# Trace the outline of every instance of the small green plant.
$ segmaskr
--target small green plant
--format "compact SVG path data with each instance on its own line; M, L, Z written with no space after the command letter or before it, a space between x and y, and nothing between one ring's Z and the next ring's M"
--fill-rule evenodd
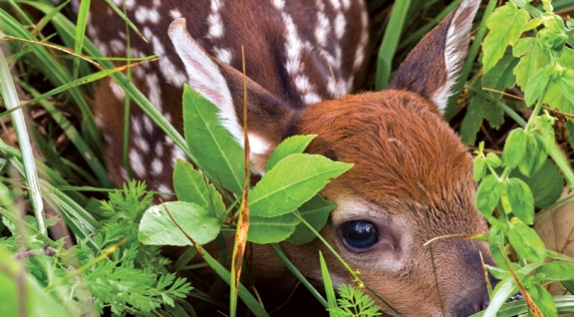
M496 9L486 20L486 26L491 30L484 40L482 61L484 66L481 86L497 91L517 85L525 91L524 100L527 106L535 106L530 119L508 135L501 158L493 152L486 154L482 142L477 150L473 172L476 181L481 181L477 194L477 208L488 220L491 226L488 238L491 252L498 267L488 267L490 272L501 281L493 290L491 304L482 316L494 316L506 299L519 290L523 295L528 309L533 316L556 316L558 311L553 298L544 285L549 282L562 281L570 292L574 291L570 286L574 276L574 259L547 250L539 237L531 227L535 218L534 205L545 207L553 203L557 198L540 197L536 199L525 180L547 183L560 191L563 183L559 174L552 172L555 168L547 159L549 154L561 169L570 185L574 185L574 175L555 143L553 127L555 120L547 111L542 112L542 105L546 104L565 113L574 113L574 51L569 47L571 31L553 11L550 0L543 1L544 13L522 1L512 1ZM501 93L478 96L491 104L500 103ZM509 259L505 245L509 243L515 251L519 261L513 264ZM545 263L547 257L565 262ZM498 206L498 214L492 213Z

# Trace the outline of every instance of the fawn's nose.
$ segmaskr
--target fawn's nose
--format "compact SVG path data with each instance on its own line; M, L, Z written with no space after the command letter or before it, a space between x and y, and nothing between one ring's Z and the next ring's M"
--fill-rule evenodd
M467 293L467 295L460 299L458 303L454 307L452 311L452 316L459 317L467 317L481 311L486 309L490 302L488 291L486 285L482 285ZM489 281L493 289L499 281L489 274Z

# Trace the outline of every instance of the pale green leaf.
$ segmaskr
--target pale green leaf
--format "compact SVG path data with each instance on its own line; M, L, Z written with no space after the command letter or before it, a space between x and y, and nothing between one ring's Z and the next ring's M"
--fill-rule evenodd
M270 170L281 160L289 155L293 154L302 153L306 148L309 144L317 135L295 135L283 140L281 144L274 150L269 159L266 165L266 171Z
M512 2L507 2L506 5L498 8L490 15L486 22L486 24L490 31L488 35L484 38L483 49L484 55L483 59L484 71L487 72L502 58L508 45L513 46L519 38L525 25L528 21L529 15L527 11L520 9Z
M221 217L225 212L225 206L223 203L221 194L216 190L213 184L207 184L204 175L194 169L192 165L184 161L178 159L174 171L173 179L175 192L179 200L197 204L198 205L211 212L217 218Z
M296 209L311 198L328 183L330 179L337 177L351 168L352 164L332 161L320 155L300 154L293 154L278 162L276 166L265 175L249 194L250 210L251 215L263 217L275 217L292 211Z
M271 243L277 243L286 239L292 235L300 221L298 217L292 213L287 213L276 217L261 217L250 215L249 224L249 228L247 240L251 242L262 244Z
M327 201L319 195L315 195L314 197L299 208L302 218L306 221L318 232L321 230L326 223L331 211L337 207L336 203ZM287 240L293 244L298 245L310 242L317 236L303 223L299 223L296 228L295 232Z
M153 206L146 210L141 220L138 234L138 238L143 244L152 245L171 245L180 246L191 245L191 243L172 220L166 211L166 208L181 228L197 243L201 245L205 244L215 239L220 229L219 221L205 209L197 204L179 201L175 202L169 202Z

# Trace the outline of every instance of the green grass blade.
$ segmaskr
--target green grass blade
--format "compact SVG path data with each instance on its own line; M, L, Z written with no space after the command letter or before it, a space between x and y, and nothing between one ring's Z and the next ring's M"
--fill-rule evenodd
M90 6L91 0L83 0L80 2L80 6L77 19L76 28L76 40L74 50L75 53L79 55L82 53L82 49L84 40ZM73 77L74 79L78 78L79 71L80 61L79 59L74 59L73 66Z
M37 172L29 136L27 131L23 113L21 109L11 112L11 119L20 148L22 152L22 162L32 205L39 229L42 234L48 234L44 223L43 212L44 208L40 188ZM9 109L19 106L20 102L11 76L10 70L2 50L0 48L0 93L4 101L5 106Z
M28 58L28 61L37 67L48 79L52 83L56 86L59 86L72 81L72 77L67 70L44 46L25 43L26 47L33 53L34 58ZM83 124L87 132L91 142L94 142L97 148L101 148L101 138L92 113L88 105L81 92L78 88L73 88L68 92L81 111L84 120ZM0 28L8 35L30 41L37 41L37 39L25 28L7 12L0 8ZM53 6L49 6L41 3L31 2L25 2L28 4L42 6L46 9L46 14L53 10ZM68 29L74 30L75 26L70 24ZM54 16L61 16L60 12Z
M93 172L102 186L106 187L110 187L110 182L107 175L107 172L101 161L98 160L95 154L82 137L81 135L73 125L62 113L59 109L46 100L40 100L40 94L40 93L24 81L20 81L19 85L31 95L35 99L39 100L39 102L57 123L77 149Z
M322 278L325 289L326 297L327 295L328 308L330 316L336 316L336 313L334 311L338 308L336 297L333 286L327 266L321 251L319 251L320 263Z
M378 54L376 74L376 82L375 86L377 91L385 89L388 83L392 66L392 61L396 52L398 43L400 39L403 28L405 24L405 19L411 3L411 0L402 0L400 1L396 1L394 5L389 23L386 28L384 36Z
M291 273L295 275L300 282L305 286L318 301L326 308L329 306L327 302L320 293L304 276L287 257L280 249L273 244L267 244L279 258L285 266Z

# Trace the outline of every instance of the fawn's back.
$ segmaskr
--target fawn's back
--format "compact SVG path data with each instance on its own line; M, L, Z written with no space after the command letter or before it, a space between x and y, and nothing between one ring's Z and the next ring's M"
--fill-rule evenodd
M488 298L479 252L483 255L486 263L493 264L488 249L483 243L459 239L439 240L429 247L422 244L433 237L455 233L470 234L487 232L486 225L474 206L476 185L471 176L472 159L441 115L466 53L471 23L480 1L463 0L457 9L423 39L397 71L387 91L349 95L361 83L368 39L365 5L362 0L298 1L222 1L146 1L142 3L125 1L129 17L149 40L148 45L132 34L130 40L132 57L160 54L160 61L135 67L132 80L175 127L182 131L181 104L182 86L185 82L219 107L222 123L242 145L243 84L241 46L245 47L249 128L248 132L254 172L261 173L271 152L284 138L296 134L319 134L307 151L356 164L350 171L328 184L321 195L339 204L321 233L374 290L404 316L467 316L484 308ZM133 107L131 113L129 162L133 177L146 180L152 189L171 191L171 175L176 158L184 155L140 110ZM123 93L111 80L98 85L95 93L94 110L106 142L106 158L111 177L117 185L126 180L128 172L122 167ZM92 4L90 37L106 53L113 56L125 56L125 25L101 0ZM321 282L317 253L325 248L317 240L304 246L282 245L289 258L312 280ZM254 267L260 268L255 279L267 279L279 276L283 271L277 260L253 255ZM334 284L351 283L353 278L332 258L328 258ZM392 312L385 304L379 303L386 312Z

